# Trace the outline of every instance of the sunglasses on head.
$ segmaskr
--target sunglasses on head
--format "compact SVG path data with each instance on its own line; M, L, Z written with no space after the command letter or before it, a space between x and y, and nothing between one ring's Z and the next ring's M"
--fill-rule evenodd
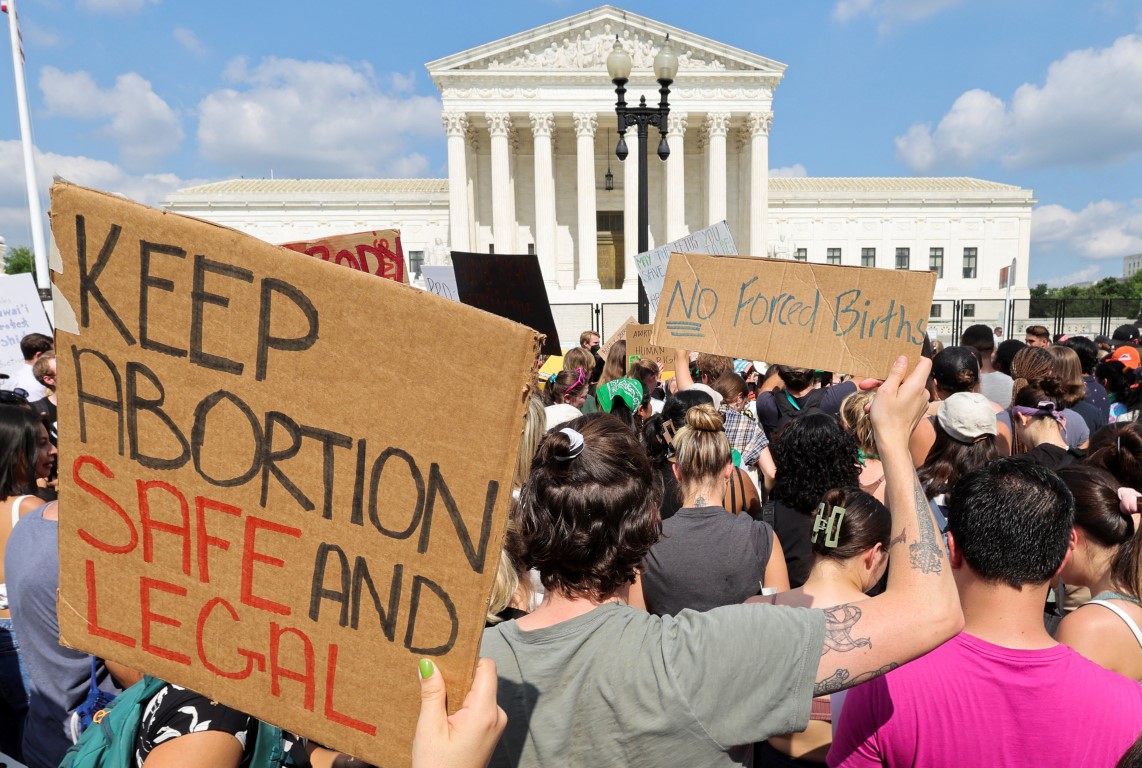
M7 403L26 404L28 401L28 395L27 391L21 388L16 388L12 390L0 390L0 403Z

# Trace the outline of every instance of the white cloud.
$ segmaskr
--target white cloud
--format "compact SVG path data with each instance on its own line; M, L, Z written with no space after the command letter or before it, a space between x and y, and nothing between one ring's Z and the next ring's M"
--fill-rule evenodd
M832 13L834 19L839 22L846 23L862 16L868 16L879 21L879 31L883 34L899 24L920 21L963 2L965 0L837 0Z
M1126 202L1103 200L1091 203L1081 210L1073 211L1061 205L1053 204L1039 206L1032 212L1032 239L1033 251L1041 249L1094 260L1115 259L1142 251L1142 199Z
M799 162L790 166L775 168L771 168L769 171L770 178L799 178L808 176L807 171L804 165Z
M241 173L260 175L272 167L278 175L353 177L422 174L428 167L427 161L410 150L410 140L440 136L440 103L436 98L408 94L409 78L405 74L390 77L388 90L381 88L370 66L268 58L251 69L244 59L231 60L223 75L236 86L215 91L200 102L198 136L202 157Z
M1095 264L1083 269L1063 275L1036 282L1043 282L1049 287L1062 287L1077 283L1086 282L1094 280L1100 276L1101 269L1099 265Z
M161 0L78 0L78 6L86 10L101 13L119 13L136 12L140 10L148 3L158 4Z
M41 193L41 205L46 209L48 202L47 191L56 175L78 184L122 195L145 204L156 205L173 190L205 182L201 180L184 180L173 174L152 174L132 175L116 164L87 157L62 155L37 151L35 155L37 186ZM0 233L11 246L31 243L26 198L22 149L19 140L0 140Z
M932 124L916 124L896 139L897 156L915 172L924 172L940 167L963 168L994 159L1011 168L1034 168L1065 165L1100 165L1125 161L1142 151L1142 34L1122 36L1107 48L1072 51L1049 66L1043 85L1025 84L1016 89L1007 102L986 91L975 89L963 93L933 130Z
M39 83L49 115L96 121L107 120L97 133L118 145L120 158L129 169L138 170L147 168L178 149L185 135L176 112L153 91L149 82L134 72L118 76L113 88L101 89L86 70L67 73L50 66L42 68Z
M182 27L176 27L172 33L174 38L184 49L193 54L200 56L205 55L207 51L204 45L194 32L189 29Z
M21 17L21 32L26 41L38 47L48 48L57 46L61 41L60 35L52 29L33 23L28 23Z

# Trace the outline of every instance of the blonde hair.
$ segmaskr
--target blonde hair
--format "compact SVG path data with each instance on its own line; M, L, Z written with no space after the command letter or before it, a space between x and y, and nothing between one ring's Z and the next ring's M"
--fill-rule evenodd
M723 428L723 418L714 408L712 404L704 403L690 408L686 413L686 424L674 435L674 446L677 466L683 483L705 480L719 475L732 460L732 449Z
M521 488L529 476L532 460L544 435L546 427L546 414L542 400L534 391L529 398L528 409L525 415L524 427L520 440L515 471L513 479L513 489Z
M497 615L510 606L521 584L518 572L506 550L501 549L495 577L492 586L486 618L487 624L494 624L503 620Z
M854 393L846 397L842 402L839 415L842 426L845 430L853 434L859 449L866 454L875 454L877 451L872 429L871 417L866 410L876 396L875 390Z
M588 351L580 346L569 350L564 354L562 364L562 370L574 372L577 368L581 368L590 374L593 370L595 365L595 360L593 355Z

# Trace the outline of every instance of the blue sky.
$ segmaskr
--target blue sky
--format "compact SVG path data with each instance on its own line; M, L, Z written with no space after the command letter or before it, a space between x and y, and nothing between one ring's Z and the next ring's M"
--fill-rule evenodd
M752 0L705 3L630 0L618 6L782 62L789 68L776 94L769 158L776 173L821 176L969 175L1032 188L1038 201L1032 227L1031 282L1061 283L1121 273L1121 258L1142 248L1142 23L1142 4L1136 0ZM446 176L446 153L437 92L423 67L426 62L589 9L597 4L572 0L390 3L282 0L18 0L42 191L53 174L154 204L179 186L234 177ZM9 43L5 34L0 47L0 229L10 246L29 243Z

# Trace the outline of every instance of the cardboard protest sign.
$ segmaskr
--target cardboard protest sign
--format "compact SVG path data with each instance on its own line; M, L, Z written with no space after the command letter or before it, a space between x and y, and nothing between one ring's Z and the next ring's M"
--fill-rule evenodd
M455 301L460 301L454 269L448 265L421 265L421 271L425 284L425 289L431 293Z
M60 379L60 628L63 642L198 691L235 708L379 765L407 765L419 705L416 660L426 656L440 664L454 709L470 685L501 545L538 336L522 326L403 285L307 258L228 229L64 183L52 189L52 225L60 256L53 266ZM434 381L442 358L472 375L466 391L482 407L434 415L424 382Z
M721 257L676 253L670 260L652 340L655 344L749 359L882 378L898 355L919 359L936 279L934 272L835 266L750 257Z
M0 371L7 372L25 363L19 343L23 337L32 333L40 333L51 336L52 332L32 274L0 275Z
M737 255L737 249L727 224L723 221L647 252L636 255L635 265L643 284L651 311L656 311L662 291L671 252L698 253L716 255Z
M340 235L309 241L286 243L282 247L377 276L407 284L408 278L399 231L393 230L380 230Z
M629 316L626 321L613 332L600 347L599 354L605 360L609 352L612 345L619 340L626 340L627 336L628 326L638 323L634 316Z
M460 298L463 303L520 323L538 331L546 336L542 349L544 355L561 355L562 351L537 255L530 254L518 255L469 253L452 251L452 261Z
M655 344L651 341L654 328L654 324L632 324L627 327L627 346L628 364L637 359L651 359L663 366L662 371L674 371L674 348L666 348Z

